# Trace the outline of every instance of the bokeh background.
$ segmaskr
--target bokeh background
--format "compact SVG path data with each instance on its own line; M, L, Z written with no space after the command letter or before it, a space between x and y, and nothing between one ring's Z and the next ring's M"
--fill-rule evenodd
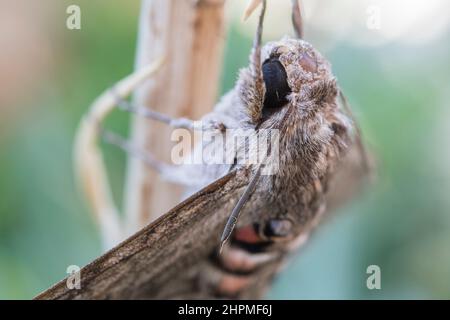
M362 195L319 229L308 244L277 279L268 297L277 299L310 298L375 299L450 298L450 42L450 3L444 0L320 0L304 0L307 38L331 61L335 72L362 125L364 135L377 156L379 178ZM82 115L97 95L133 69L139 8L139 0L0 0L0 299L31 298L65 276L67 265L84 265L101 254L100 239L95 225L76 187L72 166L72 147L75 130ZM221 83L222 93L232 87L239 68L246 65L255 25L254 17L244 24L240 19L246 1L227 0L227 39ZM292 31L288 20L290 0L269 0L267 20L264 33L266 40L275 39ZM120 204L126 158L120 151L104 146L116 198ZM76 32L66 29L66 8L72 4L80 5L82 12L82 29ZM368 290L366 286L366 267L373 264L381 267L381 290ZM130 119L121 112L108 118L108 126L126 136ZM376 29L368 20L373 12L380 12L380 26Z

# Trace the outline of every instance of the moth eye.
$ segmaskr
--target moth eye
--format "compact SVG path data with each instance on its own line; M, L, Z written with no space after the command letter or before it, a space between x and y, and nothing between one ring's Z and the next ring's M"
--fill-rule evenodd
M270 58L263 63L262 69L264 84L265 82L266 91L264 99L263 113L272 110L277 109L283 106L287 103L287 96L291 91L287 81L287 75L285 69L278 59L274 58Z

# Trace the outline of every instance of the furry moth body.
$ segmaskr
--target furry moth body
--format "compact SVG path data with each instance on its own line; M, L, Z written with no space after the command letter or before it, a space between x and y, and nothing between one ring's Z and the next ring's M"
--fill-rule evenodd
M227 128L264 129L276 128L280 131L278 172L272 175L257 175L257 166L210 165L198 166L185 165L177 169L185 181L201 181L206 185L221 177L231 169L248 172L250 184L253 178L258 179L244 207L240 208L242 217L248 217L240 225L252 225L254 229L254 237L266 245L273 242L288 242L303 234L314 225L325 208L324 196L327 190L327 184L341 158L352 143L353 127L351 119L339 102L339 90L329 64L310 44L303 40L286 37L279 41L267 43L262 49L262 69L264 85L259 88L250 68L241 70L236 86L224 96L213 112L205 116L204 121ZM214 145L207 145L208 151L213 153ZM200 149L195 151L204 153L206 149ZM203 185L192 186L199 190ZM229 237L222 237L223 242ZM233 224L237 223L233 216ZM217 130L217 135L223 134Z
M285 37L279 41L269 42L260 49L257 39L250 60L250 66L241 70L235 87L224 96L212 112L203 117L202 122L217 135L222 135L225 129L249 129L257 131L264 129L279 129L279 144L278 171L272 175L261 175L259 165L197 165L187 164L171 170L166 177L176 182L186 184L195 189L199 189L216 180L232 170L247 177L248 184L238 199L220 240L220 251L230 237L232 242L220 258L212 258L211 264L228 272L249 272L272 260L280 259L280 253L290 251L306 240L310 231L318 222L326 207L326 194L329 182L343 156L358 137L350 115L343 105L340 92L329 62L309 43L299 38ZM236 294L248 284L242 278L216 283L217 291L229 297ZM215 154L223 145L208 142L199 146L194 152L204 154ZM235 225L237 229L233 235Z

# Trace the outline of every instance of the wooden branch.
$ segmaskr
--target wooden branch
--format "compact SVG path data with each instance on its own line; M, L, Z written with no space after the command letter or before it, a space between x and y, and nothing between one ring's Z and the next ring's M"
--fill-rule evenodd
M197 118L211 110L217 98L219 76L224 40L224 17L223 0L144 0L141 13L136 68L138 69L164 55L166 62L162 70L144 86L139 89L135 97L136 104L149 107L172 116ZM175 186L163 181L139 160L129 158L128 175L125 190L125 212L128 234L135 232L179 202L182 191ZM170 161L170 130L166 126L136 117L132 125L132 139L136 145L150 151L158 158L165 161Z

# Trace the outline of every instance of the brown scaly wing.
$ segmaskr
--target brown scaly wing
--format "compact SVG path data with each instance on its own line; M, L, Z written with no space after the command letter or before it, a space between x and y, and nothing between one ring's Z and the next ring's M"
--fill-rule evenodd
M242 173L231 172L194 195L113 249L81 269L81 290L68 290L65 279L35 298L38 299L127 299L160 298L182 296L186 293L195 291L195 282L191 270L209 255L213 248L218 245L221 232L228 216L247 179ZM172 284L175 278L177 283Z

